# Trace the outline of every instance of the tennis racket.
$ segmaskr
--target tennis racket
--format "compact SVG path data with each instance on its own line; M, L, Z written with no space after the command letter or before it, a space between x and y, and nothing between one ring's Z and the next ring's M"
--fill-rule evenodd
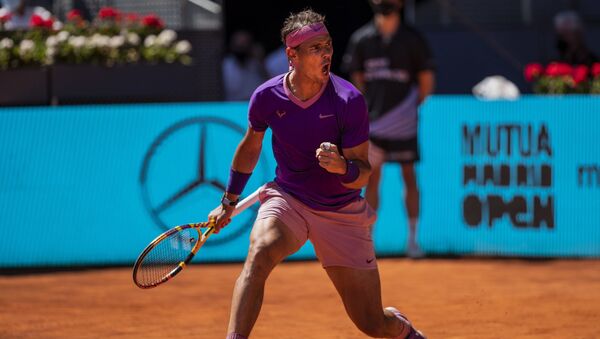
M210 220L205 222L186 224L177 226L161 234L148 245L139 256L136 261L133 268L133 279L135 284L142 289L152 288L166 282L182 271L184 267L188 264L214 231L214 220ZM257 190L241 201L233 212L232 217L240 213L255 203L258 199L258 194L259 190ZM202 228L207 228L204 232L200 233Z

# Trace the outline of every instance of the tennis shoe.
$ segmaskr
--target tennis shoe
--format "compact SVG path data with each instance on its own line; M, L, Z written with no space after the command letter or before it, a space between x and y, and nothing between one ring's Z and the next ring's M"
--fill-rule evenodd
M403 321L409 325L407 326L410 326L409 334L405 337L397 337L391 339L426 339L426 336L421 332L415 329L407 318L406 316L405 316L395 308L393 307L386 307L385 309L391 312L399 319Z
M422 251L417 243L409 243L407 247L406 253L409 258L416 259L424 258L426 254Z

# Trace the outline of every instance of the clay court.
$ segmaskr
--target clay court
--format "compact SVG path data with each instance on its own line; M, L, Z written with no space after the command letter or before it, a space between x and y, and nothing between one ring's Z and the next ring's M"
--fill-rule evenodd
M416 325L432 338L598 338L600 334L600 260L555 260L541 261L498 259L437 259L414 261L403 259L381 259L379 263L385 305L395 305L408 314ZM50 273L6 275L0 276L0 338L225 338L231 292L241 264L222 265L193 265L172 281L152 290L139 290L132 282L130 269L126 267ZM366 338L347 318L340 300L324 271L317 262L289 262L277 267L267 283L265 301L251 338Z

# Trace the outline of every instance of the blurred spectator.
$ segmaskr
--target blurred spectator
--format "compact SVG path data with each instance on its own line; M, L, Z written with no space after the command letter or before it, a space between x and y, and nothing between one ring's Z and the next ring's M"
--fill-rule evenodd
M271 52L267 57L265 61L265 65L269 78L271 78L281 74L286 73L290 70L290 66L288 58L285 51L285 46L282 46L277 49Z
M8 17L8 19L3 26L7 30L13 30L28 29L30 26L31 18L34 14L37 15L44 20L49 20L52 16L50 12L42 7L37 6L33 7L27 5L27 0L0 0L1 7L0 10L0 17Z
M574 65L583 65L592 66L598 59L588 47L585 42L584 29L582 22L578 14L574 11L564 11L555 15L554 20L554 26L557 37L557 48L559 55L559 60Z
M353 82L364 93L368 106L370 118L370 138L371 144L369 154L372 172L366 191L366 198L372 208L377 209L379 204L379 185L383 162L393 162L400 163L405 186L404 200L409 220L409 229L407 253L410 257L419 257L423 255L417 243L416 236L420 204L414 164L419 160L418 139L417 140L418 106L433 92L434 83L433 60L431 52L424 38L414 29L401 22L402 0L370 0L374 13L374 20L362 27L352 35L344 60L344 68L351 76Z
M266 71L263 64L261 46L255 43L251 34L247 31L241 30L232 34L230 45L230 51L224 59L222 67L224 87L225 89L225 100L230 101L238 101L249 100L255 89L267 79Z

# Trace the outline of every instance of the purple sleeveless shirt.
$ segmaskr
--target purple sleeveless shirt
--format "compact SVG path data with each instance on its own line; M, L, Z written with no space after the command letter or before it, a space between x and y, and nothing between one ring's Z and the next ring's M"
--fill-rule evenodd
M271 127L273 152L277 163L275 182L285 191L313 209L320 210L336 210L358 199L361 191L343 186L337 174L329 173L319 165L315 153L320 144L327 141L336 144L340 149L358 146L368 140L369 127L367 108L362 94L349 82L331 73L329 80L315 97L303 102L296 98L289 90L285 81L287 74L283 74L269 80L256 89L250 100L249 111L249 124L253 130L261 132Z

